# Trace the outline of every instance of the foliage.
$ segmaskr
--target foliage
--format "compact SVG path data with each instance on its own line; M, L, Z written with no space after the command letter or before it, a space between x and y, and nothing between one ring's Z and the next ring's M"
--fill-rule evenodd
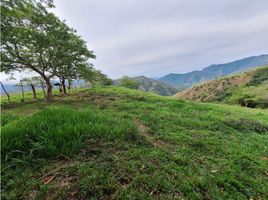
M140 85L138 81L132 79L126 76L125 76L121 78L120 81L120 86L121 86L132 89L138 89L139 85Z
M264 81L268 81L268 67L264 67L257 70L257 71L250 81L247 85L248 86L256 86L264 82Z
M1 5L1 26L2 30L1 39L1 56L1 71L8 73L20 70L31 70L36 72L43 78L47 85L47 100L51 98L51 93L52 87L50 82L50 78L56 75L62 77L71 76L71 72L75 71L74 67L83 65L83 66L87 65L87 60L90 58L95 58L93 52L88 50L86 46L86 42L79 37L73 29L69 28L66 24L58 19L54 14L46 10L52 6L51 2L24 0L18 1L14 0L8 1L4 0Z
M89 82L93 85L100 85L98 86L105 85L111 85L113 81L100 71L92 68L84 68L82 71L82 76L81 76L85 81Z

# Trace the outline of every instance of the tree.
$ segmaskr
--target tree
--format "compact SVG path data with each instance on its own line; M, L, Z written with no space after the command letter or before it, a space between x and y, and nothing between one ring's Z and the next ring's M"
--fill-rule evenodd
M44 99L45 97L45 100L47 95L45 90L46 84L43 78L39 76L34 76L36 77L32 77L33 84L37 86L37 87L41 87L44 95Z
M76 34L74 30L70 28L63 22L58 19L53 13L49 13L46 9L54 6L50 1L40 1L22 0L18 1L14 0L3 0L1 6L2 15L1 18L1 26L2 30L1 39L1 53L2 63L1 71L8 73L18 70L32 70L39 74L45 81L47 90L46 99L50 100L52 96L52 85L50 81L52 77L57 75L61 68L66 66L70 67L70 72L75 63L84 62L90 58L95 58L93 52L88 50L84 41Z
M44 95L45 98L46 96L46 94L44 89L45 85L45 83L43 79L41 78L43 77L37 76L36 77L24 78L20 81L24 84L31 87L33 95L33 99L37 100L35 99L37 99L36 91L36 87L41 87L43 91Z
M0 82L1 86L8 99L9 104L10 102L10 96L8 92L6 90L4 86L0 80Z
M66 81L68 81L68 87L70 90L70 85L72 81L72 80L76 79L79 80L80 78L87 77L86 73L92 73L93 70L94 72L93 66L90 64L86 63L86 60L82 60L81 58L78 62L77 58L73 58L73 62L76 62L72 65L67 65L67 64L57 69L56 74L60 81L62 86L63 92L66 96L67 92L66 87Z
M31 87L33 95L33 99L36 100L37 99L35 85L34 86L33 82L31 78L24 78L20 81L26 85Z
M138 89L139 85L140 85L138 81L132 79L126 76L125 76L121 78L120 82L120 86L126 87L132 89Z
M45 82L42 77L38 76L34 76L36 77L31 77L31 81L33 85L37 87L41 87L41 88L43 92L45 100L46 99L45 84L46 86Z
M97 70L96 72L95 70L95 76L94 81L95 85L96 83L100 85L112 85L112 81L113 83L112 79L111 79L106 75L102 73L103 72Z
M93 86L96 85L110 85L112 84L112 80L100 71L93 68L93 66L89 67L83 68L80 68L80 75L85 81L90 82Z

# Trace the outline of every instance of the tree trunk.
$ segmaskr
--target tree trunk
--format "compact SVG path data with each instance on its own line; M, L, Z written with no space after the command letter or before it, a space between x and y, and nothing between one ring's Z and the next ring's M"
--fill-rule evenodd
M50 79L46 77L43 77L46 83L47 92L46 95L46 101L50 101L52 98L52 84L50 83Z
M2 86L3 90L6 95L8 99L9 104L10 102L10 97L6 90L5 89L4 84L3 86L2 82L0 82L1 86Z
M50 101L52 98L52 85L51 84L47 84L47 90L46 101Z
M41 85L44 96L45 100L46 98L46 94L43 83Z
M30 84L32 89L33 95L33 97L36 101L37 96L36 98L36 92L35 87L32 83Z
M65 81L65 79L62 79L61 81L62 85L63 92L66 96L67 95Z
M22 94L22 101L23 103L25 99L24 96L24 88L21 80L20 82Z

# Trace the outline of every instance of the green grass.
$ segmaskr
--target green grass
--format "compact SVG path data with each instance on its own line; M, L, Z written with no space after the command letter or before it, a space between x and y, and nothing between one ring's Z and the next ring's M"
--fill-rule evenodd
M234 104L236 104L248 107L257 108L255 107L264 108L268 108L268 82L265 82L265 83L257 85L258 86L248 86L236 87L232 88L225 92L225 96L223 100L223 103Z
M233 87L223 92L224 93L220 96L218 100L220 100L224 103L231 104L237 104L243 106L254 108L268 108L268 67L266 66L264 67L258 68L252 78L248 83L243 86L239 87Z
M168 98L119 87L105 87L77 91L66 97L55 97L53 101L49 103L30 101L30 95L25 103L15 102L9 105L2 104L1 134L2 148L2 199L164 199L261 199L268 199L268 162L268 110L243 108L238 106L232 106L204 103L196 103Z

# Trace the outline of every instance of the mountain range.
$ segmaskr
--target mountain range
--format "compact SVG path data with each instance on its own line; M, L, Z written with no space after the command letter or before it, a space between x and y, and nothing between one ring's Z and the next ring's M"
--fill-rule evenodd
M138 89L142 91L148 92L152 92L164 96L168 96L176 94L176 93L187 89L196 84L197 84L220 77L245 71L249 69L268 64L268 54L263 54L265 55L255 56L249 57L235 61L223 64L217 64L211 65L207 67L200 71L194 71L183 74L179 74L171 73L161 78L156 79L150 78L143 76L139 76L130 78L140 83ZM14 92L16 93L20 91L20 88L14 86L14 85L4 84L8 92ZM114 85L120 85L120 79L112 81ZM26 86L25 90L30 90L30 88Z
M235 61L223 64L214 64L207 67L200 71L194 71L183 74L179 74L171 73L163 77L158 79L160 81L171 85L177 88L180 88L184 87L188 88L194 85L195 84L209 80L212 80L218 77L219 77L240 72L245 71L251 68L261 66L268 64L268 54L263 54L265 55L255 56L249 57Z

